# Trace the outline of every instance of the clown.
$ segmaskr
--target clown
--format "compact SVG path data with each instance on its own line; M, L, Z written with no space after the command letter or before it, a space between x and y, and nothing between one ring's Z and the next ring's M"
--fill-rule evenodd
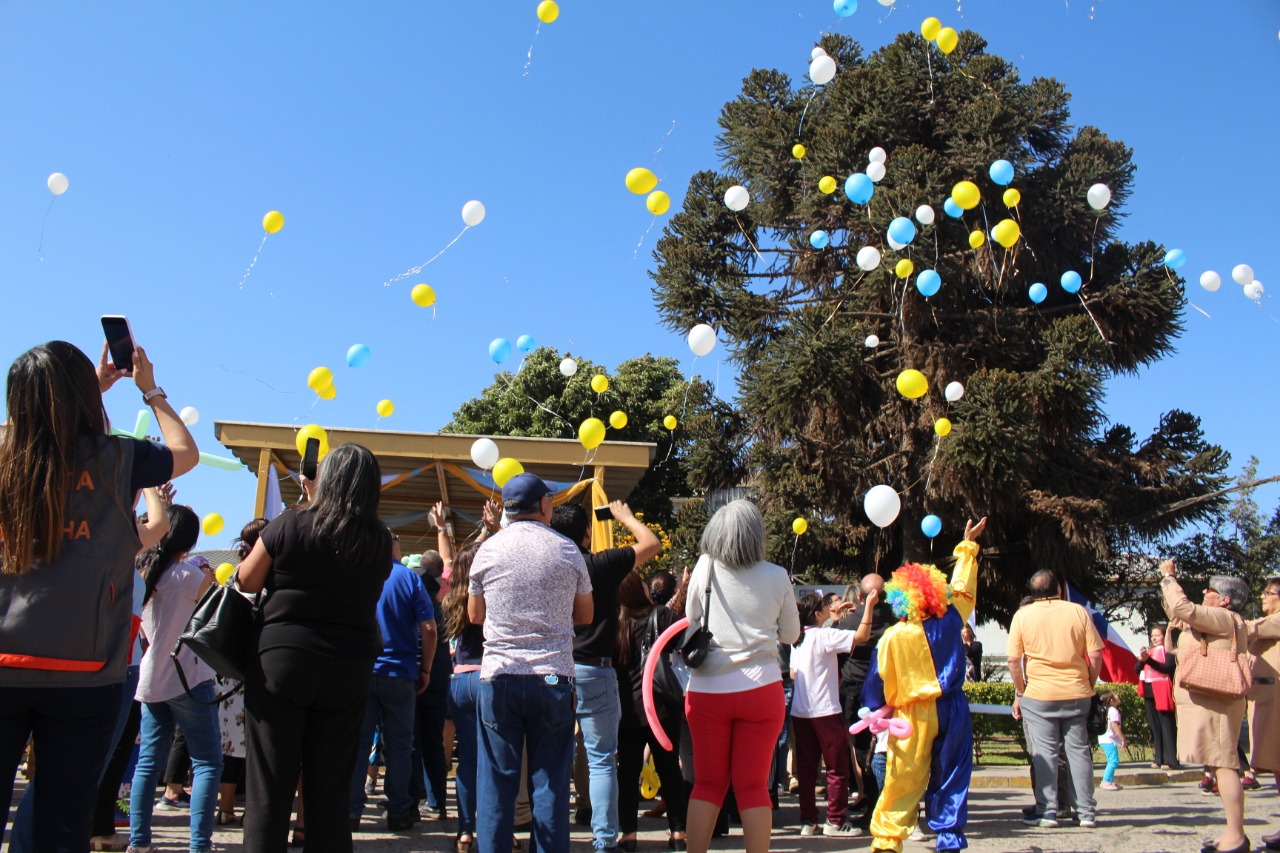
M974 610L977 578L978 537L985 527L986 517L976 523L966 522L965 539L955 547L956 564L950 584L935 566L909 563L896 570L885 588L887 602L901 621L887 629L878 644L864 689L863 702L872 712L889 705L892 716L910 724L911 736L889 742L885 788L871 818L872 849L900 852L917 819L917 808L923 794L926 798L926 818L938 851L960 850L968 846L962 830L967 820L967 799L972 766L972 728L969 707L962 688L967 664L960 631Z

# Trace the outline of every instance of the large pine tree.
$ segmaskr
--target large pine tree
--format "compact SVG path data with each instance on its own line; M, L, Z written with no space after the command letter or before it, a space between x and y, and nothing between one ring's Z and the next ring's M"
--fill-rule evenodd
M1089 591L1113 547L1147 544L1207 512L1212 501L1156 515L1153 509L1219 488L1227 458L1222 449L1205 443L1196 416L1174 410L1144 439L1104 417L1104 383L1114 374L1133 373L1172 351L1185 303L1181 282L1162 266L1163 251L1153 243L1125 244L1114 233L1135 172L1130 149L1094 128L1069 125L1068 93L1052 78L1023 82L1010 62L986 52L983 39L967 31L951 56L910 33L868 57L848 38L828 35L821 43L840 68L827 86L800 85L777 70L753 70L720 115L720 170L698 172L656 247L655 299L664 324L682 333L699 321L717 326L739 369L740 408L750 440L749 456L765 508L778 532L776 558L787 563L794 540L783 524L798 513L811 517L800 561L838 578L891 569L906 559L940 559L959 536L966 518L989 514L982 614L1007 620L1031 571L1048 566ZM864 171L873 146L887 149L886 174L864 206L819 190L820 179ZM879 483L901 492L903 509L896 523L878 531L863 514L863 495ZM886 230L893 217L911 217L921 204L933 205L937 219L899 252L888 246ZM1022 237L1008 250L990 241L971 249L970 232L984 232L1008 216L1020 222ZM943 202L963 179L977 183L983 203L957 219L943 213ZM987 169L998 158L1014 164L1021 203L1009 211ZM895 378L908 367L928 377L929 394L912 401L896 392ZM1112 205L1101 215L1086 204L1086 190L1096 182L1111 187ZM725 191L737 183L749 189L752 202L738 214L726 208ZM919 529L926 513L938 514L946 525L935 550ZM917 292L916 277L924 269L937 270L943 287L930 299ZM884 260L868 273L854 259L862 246L879 247ZM1077 297L1057 284L1064 270L1077 270L1086 282ZM948 405L942 390L952 380L965 384L964 399ZM1048 284L1049 297L1037 306L1027 296L1032 282ZM955 423L951 435L938 439L933 424L944 415ZM830 245L818 251L808 239L819 228L830 234ZM902 281L893 268L903 258L912 260L915 274Z

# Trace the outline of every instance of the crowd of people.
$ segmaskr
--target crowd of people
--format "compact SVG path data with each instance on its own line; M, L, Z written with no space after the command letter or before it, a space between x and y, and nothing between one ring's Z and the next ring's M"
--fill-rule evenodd
M193 853L210 851L215 825L243 824L244 850L349 850L380 780L388 831L451 819L446 779L455 760L456 852L521 850L565 851L573 821L585 826L596 850L635 850L646 754L658 779L669 850L706 851L734 814L750 853L767 851L782 785L799 797L801 836L871 837L871 849L900 851L907 838L933 836L938 850L962 849L973 747L963 681L983 678L982 651L972 632L981 521L967 525L950 582L932 566L905 565L888 581L873 573L839 594L797 593L788 571L765 560L766 524L754 503L737 499L717 509L702 534L699 560L682 574L638 572L661 551L658 537L620 500L608 508L633 545L593 549L591 515L576 502L557 505L549 485L529 472L511 478L485 507L479 537L455 543L449 507L438 503L428 515L439 531L437 549L405 563L398 536L378 519L381 473L375 455L355 443L333 448L298 505L242 528L237 571L226 583L259 605L243 685L220 677L187 647L170 654L201 598L219 579L196 550L200 519L176 499L172 481L196 465L198 450L139 348L129 374L58 341L24 352L9 370L0 452L0 801L8 805L24 748L37 768L14 817L10 851L152 850L152 810L186 810ZM1207 792L1220 794L1225 826L1204 853L1247 851L1242 793L1258 771L1280 771L1276 676L1280 665L1280 577L1266 582L1260 620L1242 619L1250 588L1239 578L1214 577L1193 605L1168 561L1158 567L1168 625L1154 626L1137 665L1158 767L1204 766ZM1101 701L1107 722L1097 741L1107 758L1101 788L1111 790L1125 737L1116 694L1095 695L1103 644L1086 610L1065 600L1059 577L1042 569L1012 621L1007 656L1031 763L1035 802L1023 812L1030 827L1098 823L1088 719ZM1178 665L1210 649L1248 650L1257 657L1249 696L1213 696L1181 683ZM101 396L128 374L155 413L164 444L110 435ZM657 643L682 617L707 640L703 655L685 660ZM116 791L130 778L127 842L115 837ZM652 709L643 702L647 669L653 673ZM825 808L815 797L825 768ZM1262 841L1280 851L1280 834Z

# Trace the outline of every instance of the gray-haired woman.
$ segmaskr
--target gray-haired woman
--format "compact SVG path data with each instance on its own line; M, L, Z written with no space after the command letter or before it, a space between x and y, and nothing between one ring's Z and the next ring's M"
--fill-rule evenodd
M1247 635L1244 621L1239 614L1249 599L1249 587L1242 579L1223 575L1214 575L1204 590L1202 605L1191 603L1174 576L1173 561L1165 561L1159 565L1163 603L1170 620L1169 633L1180 632L1176 642L1176 653L1179 663L1174 690L1177 718L1177 757L1180 762L1207 765L1216 776L1227 825L1216 840L1205 843L1201 853L1247 853L1252 845L1243 830L1243 797L1236 746L1246 707L1246 698L1223 698L1188 690L1181 684L1186 662L1191 655L1199 652L1202 637L1214 648L1231 648L1233 636L1238 649L1247 648Z

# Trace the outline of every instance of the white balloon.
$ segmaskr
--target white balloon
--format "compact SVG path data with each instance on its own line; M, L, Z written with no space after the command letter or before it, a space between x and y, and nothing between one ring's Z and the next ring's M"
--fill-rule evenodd
M875 146L869 153L868 157L869 163L884 163L887 156L885 149L879 146Z
M198 410L193 407L188 406L183 408L179 414L181 420L188 426L193 426L198 423L200 416Z
M1234 267L1232 271L1232 279L1241 285L1246 285L1254 280L1254 272L1252 267L1246 264L1239 264Z
M485 219L486 211L484 204L477 200L471 200L464 204L462 211L462 217L465 224L469 227L475 227Z
M874 247L869 246L865 246L858 251L856 255L856 263L859 268L865 271L870 271L875 269L879 266L881 259L881 254L879 250Z
M820 56L824 56L827 55L825 49L819 45L814 47L811 52L811 59L816 59Z
M891 7L897 0L877 0L881 5L887 7Z
M868 491L864 499L864 510L869 518L876 526L883 528L893 523L897 518L901 509L901 500L898 494L892 487L885 485L877 485Z
M905 248L906 244L901 243L886 235L886 240L890 247L895 251L899 251Z
M809 76L813 83L820 85L824 85L832 80L836 73L837 65L834 59L824 53L824 54L813 59L809 69Z
M865 173L873 182L878 182L884 178L886 173L886 168L883 162L877 161L868 164Z
M1263 286L1261 282L1255 280L1244 286L1243 292L1246 296L1255 302L1259 301L1264 292Z
M964 385L956 380L947 384L944 390L944 397L949 402L957 402L962 398L965 392Z
M868 336L865 341L865 346L868 348L877 348L880 342L879 337L873 334Z
M692 352L698 357L705 356L713 350L717 342L717 331L708 324L698 324L691 329L688 335L688 344Z
M55 172L50 175L47 180L47 184L48 188L53 195L58 196L62 194L68 189L69 183L68 179L63 173Z
M1086 195L1087 202L1092 209L1100 211L1106 208L1109 204L1112 198L1110 188L1104 184L1099 183L1090 187Z
M731 210L735 212L741 211L747 207L751 200L750 194L746 188L740 185L736 185L729 188L726 192L724 198L725 205Z
M470 452L473 463L483 470L487 470L495 465L500 457L499 447L491 438L479 438L472 444Z
M916 219L923 225L928 225L933 224L936 215L934 209L928 205L922 205L917 208L915 215Z
M1203 289L1210 292L1214 292L1218 291L1221 285L1221 278L1219 274L1211 270L1201 274L1199 281Z
M578 369L577 363L574 359L567 357L560 362L559 369L562 374L566 377L571 377L575 375Z

